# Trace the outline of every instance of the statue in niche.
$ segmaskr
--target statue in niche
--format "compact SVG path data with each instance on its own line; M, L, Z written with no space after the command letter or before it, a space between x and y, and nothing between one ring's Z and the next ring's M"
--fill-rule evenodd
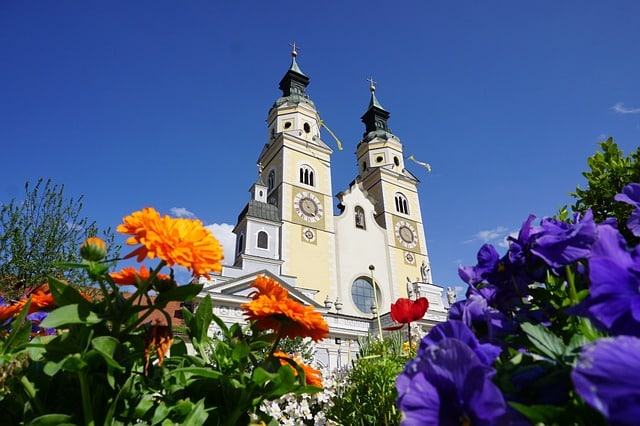
M427 280L429 269L429 268L425 260L423 260L420 269L422 281L423 283L427 283L428 282Z
M364 212L361 207L356 207L355 212L355 223L356 227L363 229L365 229L365 223Z
M455 303L457 299L457 295L453 287L448 287L447 290L447 300L450 306L454 304Z

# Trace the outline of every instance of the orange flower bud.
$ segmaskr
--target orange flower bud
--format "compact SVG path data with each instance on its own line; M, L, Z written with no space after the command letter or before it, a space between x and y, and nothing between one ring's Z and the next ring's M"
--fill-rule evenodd
M82 258L91 261L99 261L105 258L107 254L106 244L101 238L97 237L90 237L83 243L80 249L80 254Z

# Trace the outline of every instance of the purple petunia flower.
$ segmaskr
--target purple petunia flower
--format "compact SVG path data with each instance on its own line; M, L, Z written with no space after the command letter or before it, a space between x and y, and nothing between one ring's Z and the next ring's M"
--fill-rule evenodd
M483 364L471 348L458 339L447 337L430 346L417 358L408 362L403 373L399 375L396 384L399 396L397 403L403 414L402 426L421 425L458 425L462 424L485 425L508 425L507 405L499 389L491 380L496 370Z
M418 356L422 356L427 351L430 346L436 345L445 338L455 338L467 344L475 353L484 365L491 366L498 357L501 351L500 347L487 343L481 344L468 326L461 321L453 320L449 320L443 323L440 323L433 327L429 332L422 340L417 352Z
M640 336L640 294L638 290L640 286L640 245L633 250L628 249L624 238L613 226L600 224L598 228L599 239L593 247L589 263L590 295L581 303L568 312L590 317L598 325L614 335L622 334Z
M495 289L493 286L487 286L477 290L473 290L467 294L467 299L453 305L449 312L449 319L462 321L467 326L473 329L482 342L494 342L497 337L507 335L513 332L515 327L512 320L503 313L490 305L490 296Z
M49 312L40 311L36 311L28 315L27 319L32 322L32 334L51 335L55 334L57 330L50 328L44 329L40 327L40 323L49 315Z
M578 363L572 372L571 377L577 392L586 402L605 416L611 425L636 425L640 416L640 359L638 355L640 351L640 339L629 336L620 336L612 338L603 338L584 346Z
M471 286L473 286L485 280L487 276L495 271L498 265L499 259L499 255L493 245L489 244L485 244L478 250L477 257L478 262L476 266L459 267L458 274L462 280Z
M634 236L640 237L640 183L631 183L622 188L622 193L615 195L614 199L631 205L635 207L627 221L627 226Z
M526 254L534 236L537 231L532 228L531 224L536 215L530 214L521 227L517 238L510 236L506 239L509 241L509 254L508 252L509 260L514 264L525 264L527 260Z
M577 215L574 224L570 224L553 218L546 218L541 221L541 229L535 234L535 241L532 246L531 252L541 258L552 268L556 268L568 265L586 257L590 254L591 248L597 237L596 230L596 225L591 210L587 210L583 217L578 220Z

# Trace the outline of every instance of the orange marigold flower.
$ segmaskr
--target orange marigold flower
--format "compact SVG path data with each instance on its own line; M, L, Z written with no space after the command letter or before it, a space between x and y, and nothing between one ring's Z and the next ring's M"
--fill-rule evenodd
M200 220L180 218L172 218L166 215L161 217L159 213L153 208L145 208L123 218L123 223L117 227L117 231L121 233L131 235L126 241L128 245L142 244L125 258L137 256L139 263L146 257L152 259L157 257L165 261L170 267L176 264L186 267L192 272L193 276L202 276L210 272L221 272L221 261L223 257L223 250L219 243L213 236L209 230L205 228Z
M285 360L291 359L302 368L305 374L305 381L307 385L318 387L323 387L322 377L320 371L312 367L301 362L301 360L299 356L292 358L284 352L279 350L275 351L273 355L280 360L281 365L286 365L294 370L294 375L297 377L298 373L288 361Z
M147 375L151 352L154 351L157 353L158 361L158 366L162 366L165 357L173 342L173 338L171 328L168 326L156 323L151 326L147 333L145 349L145 361L144 374Z
M279 285L275 280L264 275L259 275L256 279L250 286L257 289L248 295L254 299L255 299L261 295L268 295L276 299L281 300L288 298L288 290Z
M116 284L125 285L136 285L140 282L147 280L150 276L150 271L142 264L139 271L134 267L126 267L117 272L110 273L111 277ZM170 276L165 274L158 273L156 276L159 280L170 280Z
M273 329L283 337L310 337L316 342L328 337L328 326L321 314L311 306L305 306L287 297L289 292L273 281L269 283L263 282L253 285L258 291L251 302L240 305L244 310L248 320L255 321L258 328L262 330Z
M27 296L22 297L19 301L7 306L0 306L0 322L3 322L9 318L18 314L24 308L30 296L31 302L27 315L44 309L50 308L56 306L52 295L49 289L48 283L45 283L34 290Z
M88 260L93 261L98 261L106 257L107 253L106 244L101 238L97 237L90 237L81 245L80 252L81 257Z

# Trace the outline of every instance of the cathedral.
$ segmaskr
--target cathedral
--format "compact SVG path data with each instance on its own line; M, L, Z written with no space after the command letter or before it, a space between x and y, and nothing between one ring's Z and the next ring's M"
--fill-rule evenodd
M278 85L282 94L268 111L266 141L258 155L259 175L251 185L249 201L240 212L233 232L236 236L235 259L220 272L200 281L205 285L200 296L211 295L215 314L229 323L243 320L240 304L245 303L255 277L263 274L273 278L289 291L290 296L304 304L313 306L324 315L330 329L330 337L316 345L316 362L328 369L345 366L358 352L357 340L393 324L389 313L391 304L401 297L428 297L429 309L419 325L425 330L446 319L448 303L443 298L443 289L432 283L430 265L418 193L418 179L405 168L405 158L400 140L388 127L389 114L378 101L372 82L369 105L362 117L365 130L355 152L358 166L354 179L346 188L336 194L332 184L331 167L332 150L321 137L322 121L306 90L310 80L298 66L294 48L290 67Z

